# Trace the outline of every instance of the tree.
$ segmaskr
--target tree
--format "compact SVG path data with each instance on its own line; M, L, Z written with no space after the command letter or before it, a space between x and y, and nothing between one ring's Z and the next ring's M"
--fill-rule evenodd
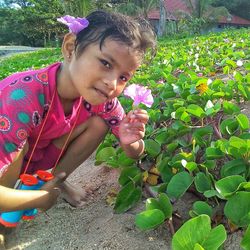
M216 23L220 17L225 16L230 16L230 14L226 8L222 6L216 7L212 6L212 3L216 0L185 0L186 3L190 11L190 13L182 12L184 11L180 11L176 14L182 19L182 23L186 24L188 26L192 29L194 33L200 33L202 29L207 27L214 23Z
M125 14L133 16L142 16L147 19L149 11L153 9L157 6L158 2L158 0L129 0L127 1L118 3L116 8L117 10L118 11Z
M63 5L65 13L69 14L70 15L81 17L87 16L95 7L95 2L90 0L62 0Z
M160 16L159 21L158 36L160 37L164 35L165 34L166 18L166 11L165 7L164 0L159 0L159 2Z
M46 1L38 0L20 1L5 0L5 7L1 8L0 19L1 24L0 33L0 40L1 44L6 44L10 43L19 45L40 46L47 45L48 40L50 42L52 37L55 40L58 36L59 31L61 34L64 28L57 22L56 18L63 15L63 9L60 0L54 0ZM14 3L16 7L12 7Z
M223 6L227 8L230 12L230 13L250 20L250 1L248 0L230 0L232 1L224 0L215 0L213 4L212 5L216 7L221 6Z

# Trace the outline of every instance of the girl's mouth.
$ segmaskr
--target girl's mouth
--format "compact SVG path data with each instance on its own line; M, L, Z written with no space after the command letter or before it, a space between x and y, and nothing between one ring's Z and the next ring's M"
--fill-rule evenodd
M99 95L105 98L105 99L109 99L108 98L107 94L96 88L95 89L95 90L98 94Z

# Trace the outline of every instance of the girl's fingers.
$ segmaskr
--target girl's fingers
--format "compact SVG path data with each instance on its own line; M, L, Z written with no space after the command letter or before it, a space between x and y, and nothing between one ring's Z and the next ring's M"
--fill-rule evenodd
M53 190L53 189L58 187L62 182L64 182L66 175L66 173L64 172L57 174L53 179L47 182L43 185L41 189L44 190L49 191Z
M137 129L141 131L144 131L145 129L145 124L141 122L135 122L131 123L126 124L125 128L126 127L128 129Z
M146 114L131 114L129 117L130 122L133 121L138 120L146 124L148 122L149 118L150 117Z

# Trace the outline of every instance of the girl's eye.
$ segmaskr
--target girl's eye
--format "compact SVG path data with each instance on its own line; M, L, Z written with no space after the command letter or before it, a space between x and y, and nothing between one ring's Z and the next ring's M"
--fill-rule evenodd
M123 82L127 82L128 80L125 76L121 76L120 78Z
M111 64L105 60L101 60L103 59L100 60L103 65L107 68L110 69L111 68Z

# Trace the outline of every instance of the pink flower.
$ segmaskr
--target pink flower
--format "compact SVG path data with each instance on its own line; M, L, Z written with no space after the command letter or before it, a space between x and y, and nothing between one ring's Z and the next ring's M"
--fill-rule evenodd
M198 73L197 75L198 77L202 77L203 75L203 73Z
M82 30L88 26L89 24L88 20L85 18L80 18L78 17L76 18L69 15L66 15L66 16L59 18L57 18L57 22L58 21L68 26L70 31L71 32L75 34L79 33Z
M141 103L142 103L148 107L151 107L153 103L153 97L151 93L151 90L146 88L146 87L135 84L131 84L133 85L129 85L124 91L124 95L129 97L134 100L133 106L137 106Z

